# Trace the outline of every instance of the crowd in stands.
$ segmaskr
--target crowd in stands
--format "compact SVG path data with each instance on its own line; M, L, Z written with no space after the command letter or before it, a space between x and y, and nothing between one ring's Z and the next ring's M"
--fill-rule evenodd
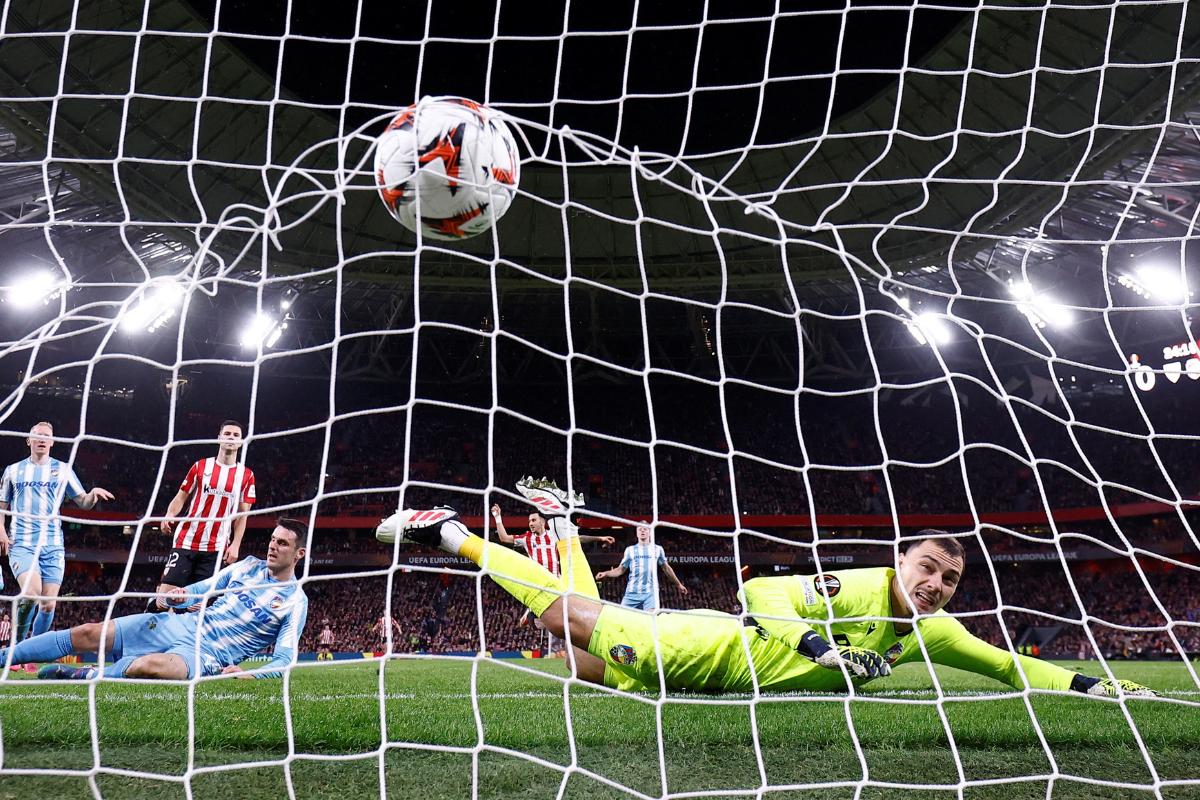
M949 401L880 411L879 429L867 398L802 398L803 418L821 421L798 429L793 414L730 415L728 436L718 423L699 430L672 424L664 413L653 449L645 425L644 396L601 392L606 411L603 425L582 412L570 437L509 415L422 406L412 412L380 411L330 420L327 410L292 409L257 418L244 457L257 474L258 507L308 508L315 501L320 515L378 515L396 507L401 485L408 481L405 503L482 504L481 493L495 486L507 491L520 476L531 473L565 479L569 462L573 482L598 512L627 516L730 514L859 514L996 512L1070 508L1194 496L1200 488L1200 479L1185 467L1194 460L1196 444L1185 438L1149 439L1144 431L1100 432L1042 414L1023 413L1019 435L1006 415L974 408L960 435ZM167 433L138 427L139 417L128 412L85 426L72 460L86 484L101 483L118 497L105 508L135 517L161 515L191 462L215 452L213 440L224 415L196 410L181 413L171 441L200 443L163 447ZM78 409L63 413L62 436L77 436ZM14 458L21 456L22 442L15 437L0 441ZM69 444L61 443L55 455L72 458ZM624 442L593 435L589 431L629 438ZM89 433L117 440L86 438Z
M1122 435L1092 429L1115 417L1099 407L1082 426L1023 409L1019 433L1005 413L976 410L961 423L944 401L876 409L869 398L801 398L800 420L821 420L798 431L793 413L729 416L728 425L696 426L694 414L672 419L669 403L654 409L657 443L651 448L644 394L599 393L586 401L608 412L580 412L570 437L509 415L431 406L335 418L303 403L257 419L244 457L257 474L258 508L281 507L298 515L382 517L396 507L403 483L408 507L449 503L477 517L494 501L512 516L527 511L510 487L521 475L571 476L595 512L633 518L673 515L726 515L952 513L1062 509L1194 496L1200 485L1189 440L1148 439L1135 418ZM1059 563L1049 529L1029 533L1041 543L986 529L980 534L990 553L1041 547L1053 556L1052 564L995 564L996 578L976 559L951 610L982 613L967 620L968 627L1003 646L1002 623L1014 643L1029 626L1059 629L1041 648L1044 655L1091 657L1094 647L1078 620L1088 618L1088 630L1105 656L1171 655L1177 647L1200 653L1200 573L1190 568L1139 573L1089 561L1071 562L1075 575L1082 611ZM400 626L390 645L402 653L534 649L545 641L540 630L520 623L519 606L489 581L437 571L394 569L390 575L335 575L316 571L306 586L312 605L302 649L312 650L326 620L334 633L336 651L383 650L388 644L380 618L388 611ZM166 429L146 431L143 415L127 411L85 426L76 447L60 442L54 455L72 459L86 485L101 485L118 495L104 510L128 513L133 520L161 515L192 460L215 453L214 442L164 447ZM1136 524L1099 522L1059 529L1063 548L1086 544L1075 532L1123 551L1128 543L1153 551L1175 542L1194 556L1197 542L1186 519L1168 512ZM120 590L150 593L158 579L158 568L117 563L72 563L63 591L78 597L104 597ZM690 591L686 598L664 585L662 606L737 611L733 566L675 566ZM136 525L69 528L68 547L129 552L136 538L139 556L165 555L170 537ZM388 556L367 527L314 530L311 555L355 553ZM707 535L663 525L656 538L670 553L733 554L730 535ZM740 552L794 554L814 545L812 529L769 529L770 537L740 535ZM894 531L888 528L819 530L822 553L854 553L870 548L841 541L868 538L888 549ZM224 415L184 407L172 432L172 441L213 439ZM60 603L56 628L105 615L108 600L67 600ZM23 456L23 443L15 436L0 439L6 464ZM59 435L75 437L78 408L63 412ZM140 612L146 599L117 599L114 613ZM624 581L607 581L600 586L605 599L619 601ZM591 551L611 564L628 540ZM251 533L242 554L260 553L264 545ZM573 419L549 414L547 423L564 430Z

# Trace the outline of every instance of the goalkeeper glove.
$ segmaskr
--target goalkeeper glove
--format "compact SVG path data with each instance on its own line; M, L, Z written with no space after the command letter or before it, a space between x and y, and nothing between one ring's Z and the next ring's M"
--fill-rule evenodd
M813 631L809 631L802 637L798 652L813 659L817 664L828 669L838 670L843 664L852 678L866 680L888 676L891 672L890 665L883 656L869 649L851 646L835 648Z
M1114 680L1106 678L1098 680L1086 689L1086 693L1095 696L1114 698L1124 695L1135 697L1155 697L1159 696L1158 692L1145 686L1129 680L1123 679Z

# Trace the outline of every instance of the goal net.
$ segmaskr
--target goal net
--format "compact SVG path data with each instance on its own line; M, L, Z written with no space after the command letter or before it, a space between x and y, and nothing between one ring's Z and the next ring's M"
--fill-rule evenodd
M145 611L172 553L163 527L192 464L217 455L223 422L238 421L257 494L235 557L265 558L277 516L300 518L307 529L296 575L310 603L295 662L278 679L34 680L9 656L0 685L0 794L352 796L511 797L888 796L904 789L965 796L1184 796L1200 784L1191 751L1200 732L1200 541L1194 528L1200 358L1192 331L1200 170L1200 19L1187 2L903 3L496 4L486 12L446 4L234 2L219 0L89 3L43 0L0 9L0 428L4 465L23 461L35 423L54 424L53 455L116 498L88 511L64 504L65 568L57 598L47 577L36 600L55 631ZM532 473L587 496L578 520L594 573L619 567L639 525L648 525L668 564L652 576L660 613L689 614L697 629L742 609L738 592L754 576L822 575L826 589L846 570L890 566L926 528L952 532L967 550L965 575L946 611L989 644L1099 678L1128 678L1160 690L1161 698L1096 699L987 678L918 661L845 691L703 693L666 685L632 693L579 680L571 654L467 558L376 541L374 527L395 509L452 505L480 536L499 542L530 527L516 480ZM516 200L488 232L452 243L410 233L388 215L371 172L376 140L400 107L443 94L475 99L505 116L523 158ZM1 626L15 642L31 591L6 568ZM607 604L635 590L616 575L599 582ZM58 514L47 506L25 516L49 524ZM16 536L15 494L4 519Z

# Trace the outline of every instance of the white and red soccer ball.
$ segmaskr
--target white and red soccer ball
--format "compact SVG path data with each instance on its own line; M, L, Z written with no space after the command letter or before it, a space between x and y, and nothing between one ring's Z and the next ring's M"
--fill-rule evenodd
M393 217L411 231L436 240L458 240L485 232L509 209L518 187L520 163L515 138L501 117L490 108L465 98L426 98L400 111L377 140L374 161L375 181L383 203Z

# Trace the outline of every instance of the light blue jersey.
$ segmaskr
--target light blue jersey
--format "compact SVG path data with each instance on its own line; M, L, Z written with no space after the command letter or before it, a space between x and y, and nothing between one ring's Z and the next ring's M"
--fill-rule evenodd
M61 523L58 514L64 498L77 498L86 493L71 465L50 457L45 464L35 465L30 458L8 466L0 479L0 500L7 503L11 512L7 527L13 548L60 548L64 546Z
M256 677L280 677L282 668L294 662L300 638L307 620L308 602L306 594L295 580L278 581L270 573L265 562L250 556L218 572L212 578L185 586L184 593L192 597L176 604L182 606L194 603L197 597L211 591L217 599L202 612L201 659L204 674L213 674L224 667L238 664L274 645L273 657Z
M628 580L626 588L626 595L657 595L657 570L659 565L667 563L663 548L657 545L637 543L626 548L620 566L628 570Z

